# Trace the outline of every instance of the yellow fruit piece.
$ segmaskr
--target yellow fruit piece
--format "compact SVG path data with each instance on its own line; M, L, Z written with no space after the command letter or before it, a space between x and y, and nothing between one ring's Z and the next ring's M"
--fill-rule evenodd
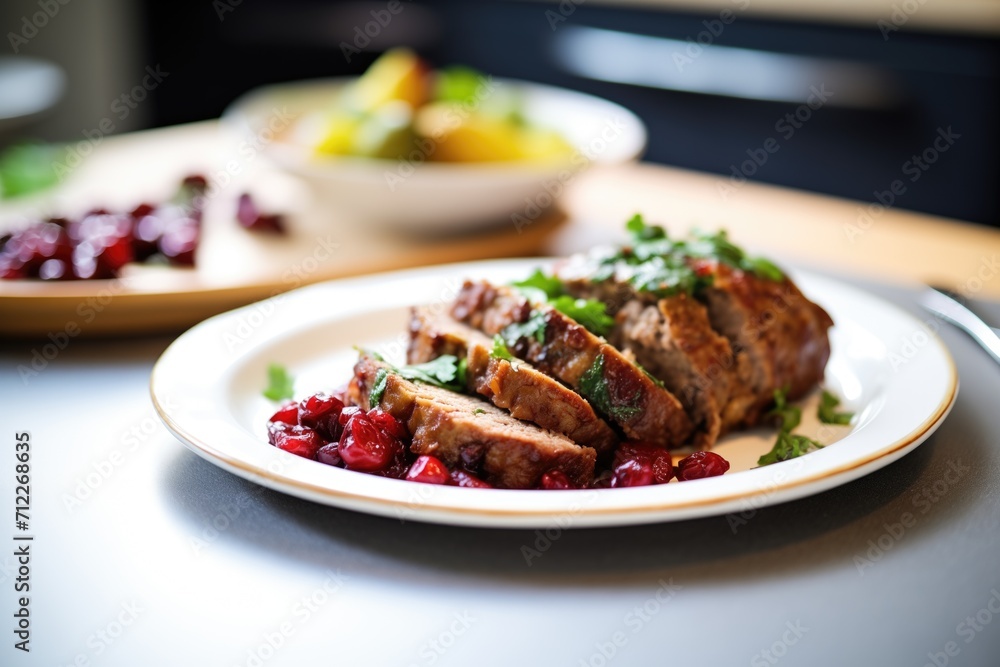
M317 143L316 150L317 154L334 155L348 155L353 153L354 147L354 138L360 124L360 117L343 114L335 114L329 118L323 138Z
M573 152L572 148L555 132L522 126L503 118L468 111L460 106L443 103L426 106L418 111L415 124L418 134L434 142L435 148L429 159L434 161L449 162L478 162L523 160L534 161L556 161L570 158Z
M392 100L399 100L407 103L414 109L426 103L429 97L431 86L430 69L415 53L407 49L399 48L388 51L375 61L369 68L345 93L345 101L347 105L360 111L368 112Z

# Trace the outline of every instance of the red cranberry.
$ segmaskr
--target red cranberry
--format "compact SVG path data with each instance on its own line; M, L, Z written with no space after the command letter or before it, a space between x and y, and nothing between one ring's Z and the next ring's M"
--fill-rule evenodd
M259 211L251 196L247 193L242 193L238 199L237 212L237 219L241 226L252 231L261 231L277 233L285 233L283 216L275 214L264 214Z
M562 471L556 470L550 470L543 474L540 481L540 488L547 490L559 490L572 489L576 488Z
M290 425L295 425L299 423L298 415L299 413L299 407L297 403L293 402L289 402L284 405L275 412L269 420L270 423L282 423Z
M654 480L652 467L649 462L631 459L624 462L614 468L612 477L610 483L611 488L646 486L652 484Z
M322 443L319 437L315 432L300 426L290 426L286 428L270 430L270 438L275 446L285 451L310 459L314 459Z
M730 468L730 464L721 456L713 452L699 451L681 460L678 465L677 472L678 481L685 481L722 475Z
M365 472L374 472L388 467L401 445L375 426L366 414L358 413L352 417L345 428L340 441L339 453L341 457L349 468Z
M335 422L339 417L344 406L340 399L321 392L303 399L299 405L299 423L310 428L316 428L323 421L332 416Z
M466 488L494 488L490 484L463 470L457 469L450 472L450 484L453 485Z
M317 460L322 463L333 466L343 467L343 461L339 453L339 442L333 442L325 445L317 450Z
M653 484L663 484L669 482L673 475L673 463L669 451L660 446L642 441L626 441L621 444L616 452L614 461L615 467L629 460L639 461L649 465L653 473Z
M146 203L141 203L131 210L130 215L134 221L136 221L151 214L155 209L154 205Z
M438 458L428 455L424 455L418 457L410 467L406 475L406 480L431 484L446 484L450 478L449 472L445 465Z
M381 430L391 437L402 441L410 436L405 425L390 414L384 411L380 408L374 408L366 414Z
M199 225L195 219L189 217L170 221L164 229L158 241L158 249L168 260L171 265L180 266L193 266L195 262L195 254L200 235Z
M339 426L346 426L349 421L356 415L364 411L358 406L351 405L344 407L338 419Z

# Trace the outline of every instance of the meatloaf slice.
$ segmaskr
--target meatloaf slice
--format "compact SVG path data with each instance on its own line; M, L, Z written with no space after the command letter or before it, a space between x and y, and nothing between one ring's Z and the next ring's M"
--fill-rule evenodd
M589 403L572 390L522 360L511 361L491 356L492 340L483 333L455 320L446 314L435 314L427 307L416 307L411 312L408 363L426 362L445 354L468 359L467 375L469 389L485 397L498 407L508 410L512 416L565 435L578 444L593 447L599 455L612 453L618 442L618 436L595 412Z
M351 399L365 409L370 408L370 394L380 370L387 370L386 385L378 405L406 425L412 437L411 451L418 455L435 455L450 468L478 462L478 472L486 481L500 488L536 488L543 473L559 469L577 486L588 485L593 478L596 453L592 448L579 446L566 437L516 419L506 412L480 399L422 383L412 382L392 372L389 365L364 354L355 366L349 392Z
M515 354L568 385L585 397L598 412L620 427L629 438L643 440L666 447L678 446L687 442L692 433L692 424L682 405L674 395L606 341L590 332L570 318L547 305L534 305L513 288L494 286L486 282L467 281L453 304L452 315L457 319L490 335L501 334Z
M807 299L790 279L769 280L713 260L698 259L691 262L698 272L713 275L713 283L701 292L713 327L728 338L735 351L745 355L750 372L749 380L757 400L747 406L743 425L754 425L773 401L773 391L787 387L789 400L799 398L816 386L822 379L830 353L828 330L833 324L832 319L821 307Z
M579 261L575 267L571 261L556 270L568 294L581 298L595 298L606 304L609 313L615 314L616 323L610 337L612 344L628 354L665 384L689 411L695 424L697 445L710 447L719 436L742 425L744 412L758 400L750 381L750 366L746 353L734 353L729 340L713 329L705 305L684 293L662 298L648 291L638 291L628 281L611 279L595 281L589 277L593 269Z

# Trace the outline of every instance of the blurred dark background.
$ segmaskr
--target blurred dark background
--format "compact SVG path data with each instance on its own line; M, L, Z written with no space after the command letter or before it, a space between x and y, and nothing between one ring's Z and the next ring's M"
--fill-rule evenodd
M753 13L747 0L704 4L704 9L679 11L675 2L464 2L453 0L400 1L400 11L365 44L363 29L388 2L241 0L146 2L79 0L63 6L36 37L17 45L19 54L51 60L66 70L66 93L55 109L0 135L4 143L25 135L51 140L76 140L106 117L115 119L115 132L216 118L234 98L256 86L279 81L360 73L383 49L408 44L437 65L463 63L497 75L564 86L608 98L632 109L649 125L650 139L646 160L722 174L753 172L751 179L869 201L899 178L909 187L895 202L900 207L993 225L1000 224L997 157L1000 146L1000 42L995 20L934 23L935 13L913 0L914 13L856 18ZM125 120L108 111L117 96L141 80L145 67L158 65L168 75ZM782 90L791 78L811 76L829 83L829 100L816 110L800 107L806 101ZM0 17L15 34L41 5L35 2L5 2ZM763 165L742 167L771 137L780 147ZM344 52L342 43L363 47L362 53ZM748 76L759 65L769 73L764 77ZM915 164L911 158L922 155L934 164ZM951 130L951 142L934 141Z

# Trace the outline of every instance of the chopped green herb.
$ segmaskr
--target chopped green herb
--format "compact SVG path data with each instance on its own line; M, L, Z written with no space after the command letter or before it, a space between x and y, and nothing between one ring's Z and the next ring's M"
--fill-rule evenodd
M533 337L541 344L545 342L546 320L545 312L535 310L525 322L510 324L501 331L501 335L506 343L510 347L515 347L521 338L529 338Z
M823 445L805 436L790 432L801 423L801 409L787 404L787 389L780 389L774 391L775 408L770 411L767 416L779 417L780 421L779 431L775 444L769 452L758 459L758 466L764 466L802 456L812 449L822 449Z
M433 360L419 364L408 365L394 368L394 371L404 378L458 391L463 390L464 386L459 384L459 361L454 355L443 355Z
M774 395L775 407L764 416L769 417L777 417L780 422L779 427L780 431L789 433L799 425L801 421L801 409L795 406L788 405L787 400L788 387L774 390Z
M456 372L455 382L463 389L468 386L468 359L464 357L458 361Z
M515 358L509 350L501 335L498 334L493 337L493 346L490 353L490 357L509 361L513 361Z
M826 424L849 425L855 413L849 412L837 412L836 409L840 404L840 400L834 395L823 389L818 410L818 417L821 422Z
M579 391L596 409L620 422L626 422L642 411L637 404L641 396L641 390L625 405L613 403L607 382L604 376L604 354L599 354L591 365L580 378Z
M476 408L472 413L476 415L481 414L485 414L486 412L484 409L480 408Z
M369 394L369 404L372 408L378 406L387 387L387 381L389 373L386 368L380 368L376 373L375 379L371 390Z
M779 281L784 280L784 274L777 266L765 258L748 257L743 249L730 242L726 230L721 230L714 234L710 234L699 232L695 233L695 240L687 244L689 254L694 257L713 258L736 268L753 273L768 280Z
M813 448L820 449L823 445L804 436L781 431L779 433L775 444L769 452L758 459L758 466L763 466L798 457L803 455Z
M554 276L547 276L539 268L525 280L512 283L529 301L535 304L543 304L547 303L560 312L566 315L597 335L607 336L614 324L614 320L607 313L606 305L596 299L578 299L566 293L562 282ZM516 334L520 334L516 337L526 337L533 334L540 343L544 342L544 324L528 321L531 333L523 333L516 324L511 326L516 327L503 335L510 345L514 344L510 339ZM536 313L533 317L545 318L543 314Z
M550 301L552 307L571 318L593 333L602 336L607 336L614 325L614 319L607 314L607 309L605 304L595 299L576 299L565 294Z
M526 289L541 291L547 299L555 298L564 294L563 285L559 279L553 276L546 276L541 269L536 269L533 274L526 279L521 281L517 281L511 284L520 290Z
M670 239L664 227L647 224L641 215L637 214L627 221L626 228L631 237L631 244L621 247L616 254L596 260L591 280L601 282L617 275L631 282L637 290L651 292L663 298L679 293L694 294L712 283L712 275L700 276L690 265L690 258L714 259L769 280L780 281L785 277L779 268L766 259L747 256L744 251L729 240L725 230L714 234L694 233L689 240Z
M263 392L264 396L273 401L279 401L292 398L294 394L293 389L294 381L285 367L279 364L270 364L268 368L268 386Z

